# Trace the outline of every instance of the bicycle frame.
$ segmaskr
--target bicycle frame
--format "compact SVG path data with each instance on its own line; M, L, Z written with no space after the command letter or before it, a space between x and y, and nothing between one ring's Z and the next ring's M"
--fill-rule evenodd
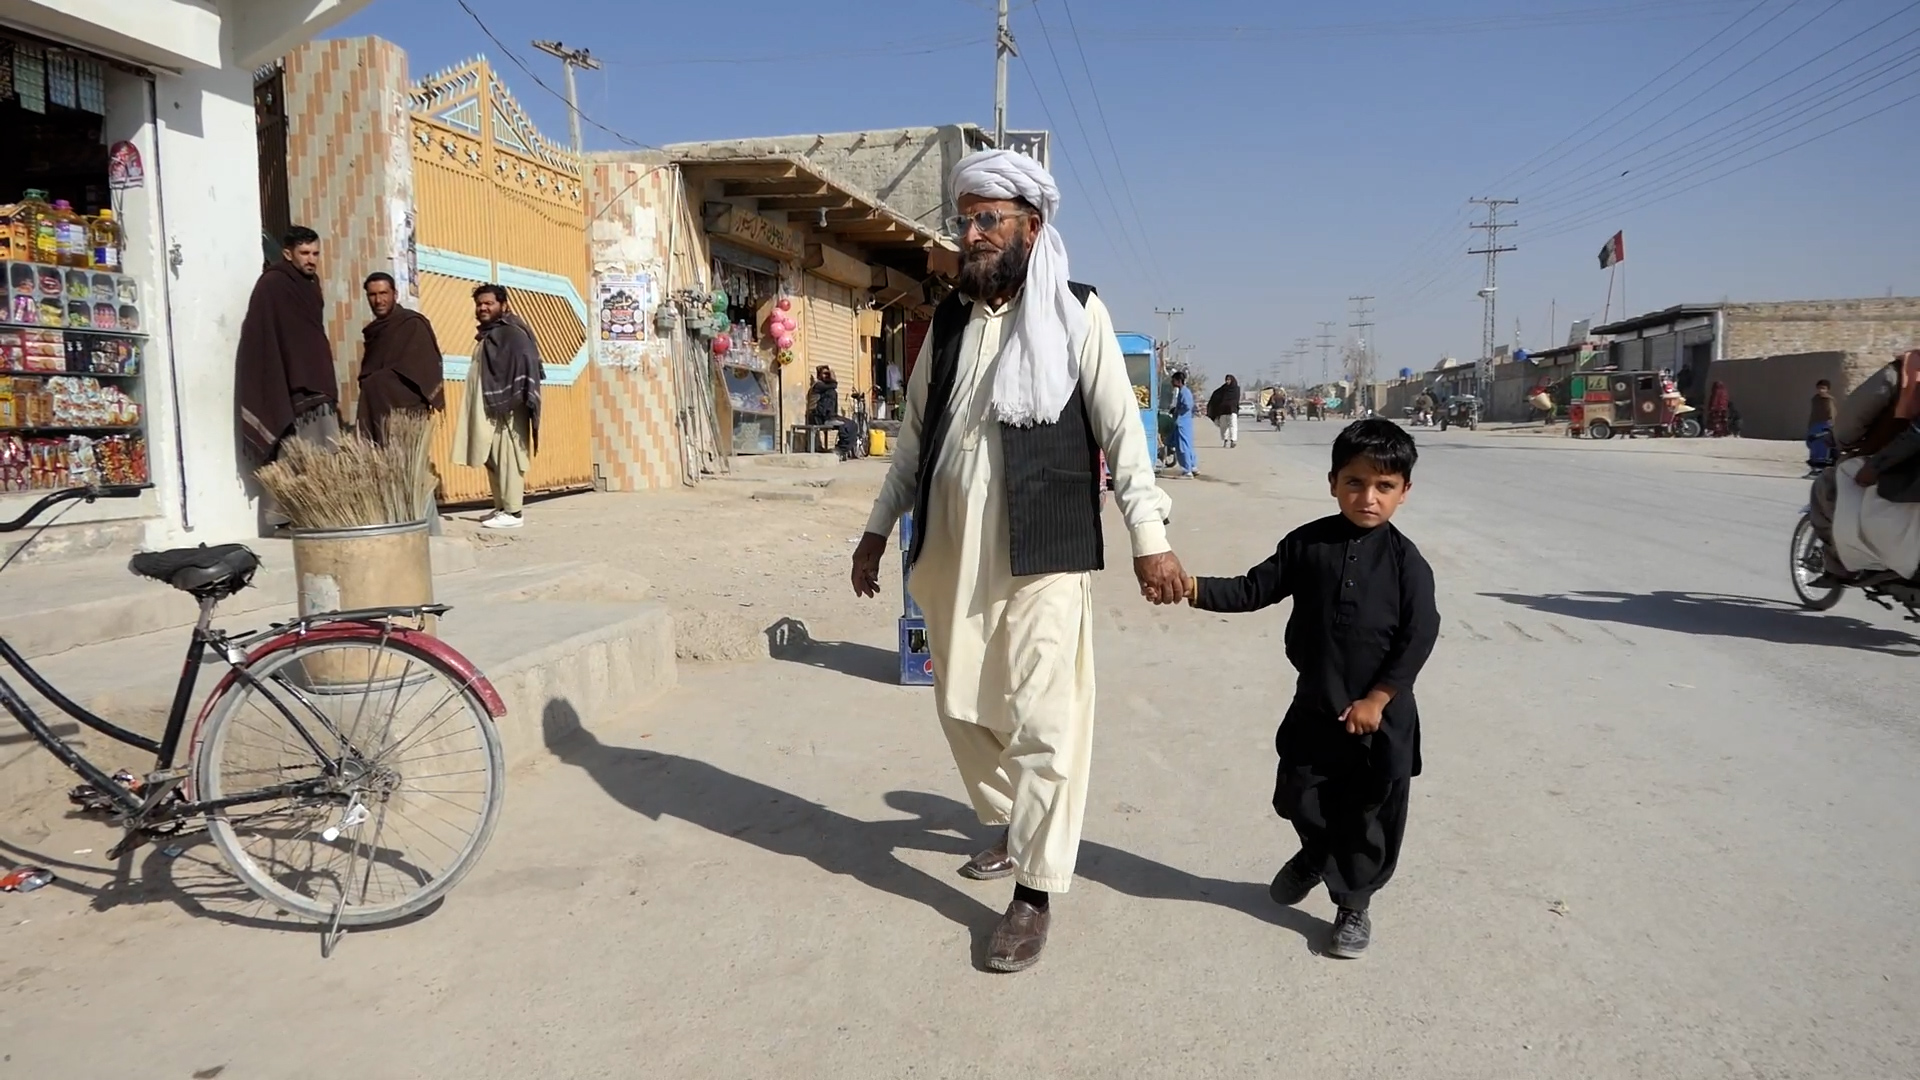
M207 662L208 651L230 667L202 710L195 730L237 681L258 687L331 772L340 764L277 695L253 678L248 669L266 656L305 641L403 637L417 643L466 677L492 715L503 716L506 710L496 690L463 658L434 637L390 624L392 619L445 614L446 605L423 605L327 613L304 617L261 631L233 637L210 627L216 599L202 598L163 733L157 741L121 728L72 701L37 672L10 644L0 638L0 659L60 712L111 739L155 754L153 777L173 773L201 665ZM127 789L58 736L6 680L0 676L0 705L55 757L119 806L135 826L160 824L223 809L319 792L326 782L318 779L289 783L208 802L168 801ZM166 779L183 780L183 771Z

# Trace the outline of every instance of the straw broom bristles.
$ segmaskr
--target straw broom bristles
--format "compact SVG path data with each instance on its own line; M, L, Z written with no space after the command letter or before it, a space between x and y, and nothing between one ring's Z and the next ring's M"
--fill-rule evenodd
M428 515L437 481L431 467L430 442L434 424L431 414L418 410L392 412L385 422L385 442L376 442L357 432L325 446L291 438L283 443L279 458L257 470L256 476L298 529L333 529L419 522Z

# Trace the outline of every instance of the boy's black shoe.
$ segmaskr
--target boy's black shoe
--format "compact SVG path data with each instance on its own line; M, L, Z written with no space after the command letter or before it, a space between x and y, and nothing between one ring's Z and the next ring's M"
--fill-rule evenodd
M1357 959L1363 956L1370 942L1370 919L1367 912L1341 908L1337 914L1332 941L1327 948L1326 956L1344 959Z
M1305 852L1296 855L1285 864L1275 876L1270 886L1270 897L1281 906L1294 906L1303 901L1322 880L1322 874L1317 870L1308 868L1305 864Z

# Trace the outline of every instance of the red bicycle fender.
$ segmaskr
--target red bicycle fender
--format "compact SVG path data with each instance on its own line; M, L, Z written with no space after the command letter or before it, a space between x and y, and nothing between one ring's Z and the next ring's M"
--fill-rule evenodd
M391 629L360 623L334 623L314 626L304 632L290 631L267 641L250 651L243 664L251 666L274 652L307 641L327 641L376 639L403 640L425 651L444 664L478 695L490 716L498 720L507 714L505 703L489 680L465 657L441 639L420 631L402 628ZM187 746L198 746L202 726L237 678L236 672L228 670L208 698L195 722Z

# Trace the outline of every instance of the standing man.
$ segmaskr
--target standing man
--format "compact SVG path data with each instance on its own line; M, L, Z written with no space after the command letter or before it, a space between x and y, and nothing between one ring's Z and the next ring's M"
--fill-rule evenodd
M489 470L495 511L480 524L490 529L517 529L523 525L524 479L537 448L541 403L542 366L535 339L529 327L510 309L507 288L497 284L483 284L473 291L478 327L462 417L454 432L452 457L456 462Z
M255 467L276 459L283 441L291 437L324 444L339 438L338 383L324 320L322 291L316 277L320 252L318 233L297 224L284 235L280 259L268 265L255 284L241 329L237 358L237 390L243 443Z
M357 426L375 441L383 441L386 418L396 410L438 411L444 407L443 378L443 355L430 321L422 313L399 305L394 277L384 272L374 272L364 281L364 291L373 319L363 328L364 350L358 380Z
M1219 429L1224 449L1237 446L1238 420L1241 397L1241 390L1234 375L1229 374L1224 377L1223 383L1210 395L1208 414Z
M1175 444L1176 462L1183 477L1192 478L1197 473L1197 454L1194 438L1194 419L1196 411L1194 397L1187 385L1187 377L1185 371L1176 371L1171 379L1174 395L1172 407L1176 433Z
M1807 435L1809 478L1814 477L1833 464L1834 454L1833 426L1836 413L1836 403L1831 393L1830 380L1822 379L1817 382L1811 404Z
M1182 586L1185 576L1165 537L1171 502L1156 484L1124 359L1107 310L1090 287L1069 282L1065 244L1051 222L1059 207L1058 186L1034 158L994 149L961 159L950 178L961 215L946 224L966 249L957 292L941 304L910 376L898 447L851 567L855 593L874 597L889 533L903 512L913 511L910 589L926 618L935 675L935 707L979 820L1007 826L999 842L961 867L961 875L978 880L1015 877L1015 895L991 938L986 964L995 971L1020 971L1037 963L1050 928L1050 895L1069 891L1087 797L1095 700L1092 572L1104 567L1098 456L1105 453L1143 594Z

